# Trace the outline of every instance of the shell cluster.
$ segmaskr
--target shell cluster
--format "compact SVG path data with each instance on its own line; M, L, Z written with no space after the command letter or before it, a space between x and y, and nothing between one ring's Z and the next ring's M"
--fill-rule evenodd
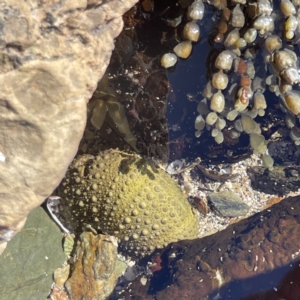
M209 79L202 93L203 98L199 103L197 109L199 114L195 121L196 137L200 137L205 129L211 130L211 134L216 143L222 143L224 139L222 131L228 122L232 125L229 132L231 138L238 138L242 132L249 134L251 147L255 153L261 156L264 163L267 167L272 168L274 160L268 155L267 142L262 134L259 123L254 118L264 116L267 104L264 94L266 86L279 97L280 107L282 111L286 113L286 124L291 130L290 136L296 145L300 145L300 137L296 117L300 117L300 92L299 88L300 78L299 71L298 46L300 42L300 1L281 0L279 9L274 10L273 1L268 0L246 1L241 0L221 1L201 1L195 0L187 12L197 8L199 12L193 22L197 22L203 17L204 5L212 5L220 11L219 17L215 25L213 43L220 49L211 65ZM258 69L255 61L258 55L262 55L263 59ZM187 38L186 33L184 37L190 40L182 42L191 44L194 40ZM262 66L265 70L263 75L258 73L262 73Z
M187 40L182 42L177 45L173 48L174 53L167 53L162 56L161 61L161 65L167 68L171 67L175 65L177 61L177 57L182 58L188 58L192 51L192 42L198 42L200 35L200 28L196 21L203 19L205 7L202 0L196 0L188 8L186 16L189 21L185 25L183 31L183 37Z
M107 150L94 157L90 155L85 155L78 158L73 162L59 188L59 193L63 210L62 214L68 225L75 231L80 232L87 225L98 231L119 237L121 250L133 256L142 256L151 252L157 248L161 248L174 241L196 238L198 234L198 217L175 181L164 171L156 167L153 162L137 155L125 153L115 150Z

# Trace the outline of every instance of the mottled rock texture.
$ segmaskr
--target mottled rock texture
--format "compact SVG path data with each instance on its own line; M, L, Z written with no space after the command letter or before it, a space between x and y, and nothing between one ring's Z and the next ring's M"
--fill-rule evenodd
M76 250L76 257L77 259L71 270L71 277L64 283L71 300L92 299L104 300L107 299L113 290L116 283L115 267L117 255L117 247L110 242L109 236L103 235L97 235L97 236L90 232L85 232L80 235Z
M178 185L165 171L159 168L150 160L137 155L114 150L102 151L98 156L84 155L77 158L71 165L64 179L59 187L59 192L63 209L62 213L68 224L73 230L81 232L85 224L91 225L95 229L120 238L120 249L131 255L141 256L151 252L156 248L161 248L174 241L196 238L198 234L198 217Z
M298 280L300 272L300 243L299 239L300 231L300 196L284 200L265 211L230 226L225 230L204 238L170 244L160 256L162 268L143 286L140 282L140 278L137 278L124 294L122 299L155 299L159 300L170 299L208 299L218 299L217 294L223 299L239 300L247 296L251 299L299 299L299 293L300 289ZM262 291L268 291L267 293L256 296ZM298 297L290 297L291 292ZM288 274L291 270L294 274Z
M48 196L59 183L75 154L84 129L86 118L86 104L96 87L97 82L104 73L114 46L113 39L119 34L123 24L121 15L133 5L137 0L92 0L62 1L58 0L48 1L27 1L7 0L0 3L0 127L0 254L5 247L7 242L24 224L28 213Z

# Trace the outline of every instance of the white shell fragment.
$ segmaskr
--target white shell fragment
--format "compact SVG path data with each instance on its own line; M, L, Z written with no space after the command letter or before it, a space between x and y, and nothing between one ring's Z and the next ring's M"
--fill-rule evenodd
M210 109L214 111L220 113L224 110L225 104L225 99L223 94L219 91L212 96L211 100Z
M266 39L265 44L266 49L269 53L273 53L276 50L278 50L282 48L282 40L276 35L271 35Z
M222 90L226 89L226 88L228 84L228 76L226 74L225 75L221 69L220 71L214 74L213 73L212 80L212 86L217 89Z
M281 75L287 83L291 85L296 84L298 83L300 79L298 71L295 67L288 67L282 71Z
M242 115L241 119L241 123L244 130L247 134L249 134L253 133L256 127L256 123L250 116L246 115Z
M195 129L199 130L199 131L203 130L206 124L205 121L201 115L199 115L196 117L195 124Z
M199 40L200 34L200 29L198 25L194 22L188 22L184 27L183 31L183 35L185 39L195 42L197 42Z
M167 53L163 55L161 59L161 65L166 68L167 68L171 67L175 65L177 61L177 56L175 54L171 53Z
M254 108L258 110L261 109L266 109L267 107L267 106L264 94L263 94L260 92L256 92L254 95Z
M296 17L292 15L290 16L289 16L285 23L285 35L286 39L293 39L295 30L297 29L298 25L298 21Z
M270 170L274 169L273 168L274 161L270 155L265 153L264 155L263 153L262 159L264 166L265 166Z
M187 14L188 19L193 20L202 20L203 16L204 16L204 12L205 8L203 2L200 0L196 0L189 6Z
M224 141L224 137L223 133L219 131L215 138L214 138L216 143L219 144L220 144Z
M227 36L224 42L224 46L227 48L229 48L234 47L237 42L238 41L240 37L239 31L236 27L236 29L232 30Z
M237 5L236 5L232 12L232 14L231 25L236 28L242 28L244 26L245 22L245 17L243 11L241 9L239 4Z
M285 50L281 50L283 51L279 51L275 52L274 57L274 62L276 66L278 71L281 72L285 69L292 66L292 67L296 67L295 64L295 60L293 56L287 51Z
M215 61L215 67L221 70L230 70L232 66L233 60L236 56L231 50L224 50L218 55Z
M291 113L297 116L299 116L300 114L300 92L298 91L292 90L283 95L282 98L284 103Z
M190 41L184 41L175 46L173 50L176 54L178 57L186 59L187 58L190 56L192 49L192 45Z
M256 19L255 20L253 24L253 27L258 30L261 35L263 35L268 32L273 32L274 30L274 21L272 16L260 16Z
M218 135L219 131L218 129L214 128L211 132L211 136L214 137L216 137Z
M272 6L269 0L259 0L257 4L257 15L271 15L271 14L273 10Z
M220 118L219 117L215 124L216 129L218 129L220 131L225 128L226 125L226 121L224 119Z
M267 149L266 145L266 141L263 135L254 133L253 133L251 134L250 135L250 144L252 148L254 153L257 154L263 154L265 153Z
M206 117L206 122L208 125L212 125L215 124L216 120L217 122L218 117L216 113L214 112L210 112Z
M243 37L244 37L245 41L248 43L252 43L256 40L257 36L257 30L254 28L249 28L245 33Z
M295 15L296 14L296 10L295 7L291 1L287 0L281 0L280 7L280 8L282 12L285 16Z
M232 110L228 112L226 118L230 121L236 120L234 119L238 116L238 112L236 110Z

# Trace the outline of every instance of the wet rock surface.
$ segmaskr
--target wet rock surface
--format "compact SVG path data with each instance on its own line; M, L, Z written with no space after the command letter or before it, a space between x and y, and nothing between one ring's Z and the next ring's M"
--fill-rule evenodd
M0 78L1 82L0 101L0 196L0 209L1 213L0 228L0 253L5 247L7 242L24 225L28 212L40 204L53 190L58 185L75 154L86 123L86 104L96 87L98 81L104 73L114 46L113 39L120 33L123 24L120 16L134 4L137 0L121 1L67 1L30 1L22 2L7 0L0 3L0 41Z
M298 292L299 284L293 280L293 286L290 280L287 284L287 273L293 268L294 275L299 276L299 252L300 246L299 242L300 224L299 216L300 206L300 197L294 197L285 200L265 211L230 226L225 230L210 236L196 240L174 243L167 247L160 255L162 269L154 273L153 277L144 286L140 282L140 278L136 279L122 295L123 299L184 299L207 299L206 296L213 297L217 295L224 299L240 299L247 296L251 299L255 299L248 294L269 290L266 294L260 294L260 299L272 299L266 296L274 296L274 299L296 299L290 297L289 291Z
M71 275L65 284L66 289L72 300L91 299L107 299L113 290L116 283L117 276L116 278L115 270L117 255L117 247L110 242L109 236L103 235L97 235L97 236L90 232L86 232L81 234L77 243L76 254L76 261L71 269Z
M1 284L0 295L0 300L21 300L25 299L38 300L45 299L49 293L53 278L52 278L54 270L59 267L65 261L66 257L62 249L62 233L40 206L29 214L24 228L11 240L3 253L0 257L0 280Z
M208 198L211 204L216 211L220 214L225 217L237 217L246 215L249 210L249 206L245 203L242 200L237 194L229 191L221 191L223 192L213 193L208 194Z
M260 166L249 168L247 171L251 180L252 186L256 189L263 192L270 194L277 194L281 196L293 191L294 192L298 190L300 186L300 179L299 175L300 169L298 165L297 165L287 167L283 166L276 166L273 170L269 170L264 167L258 167Z

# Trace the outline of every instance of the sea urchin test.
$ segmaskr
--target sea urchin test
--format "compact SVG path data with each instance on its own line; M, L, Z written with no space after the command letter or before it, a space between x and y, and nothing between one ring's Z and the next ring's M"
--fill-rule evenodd
M107 150L94 157L90 155L85 155L78 158L71 165L59 188L59 193L63 210L62 214L68 226L78 233L87 225L91 225L95 230L115 236L120 239L119 247L123 252L133 256L142 256L150 253L157 248L161 248L172 242L185 239L197 238L199 225L197 215L178 185L165 171L156 167L151 160L146 159L134 154L130 154L114 150Z

